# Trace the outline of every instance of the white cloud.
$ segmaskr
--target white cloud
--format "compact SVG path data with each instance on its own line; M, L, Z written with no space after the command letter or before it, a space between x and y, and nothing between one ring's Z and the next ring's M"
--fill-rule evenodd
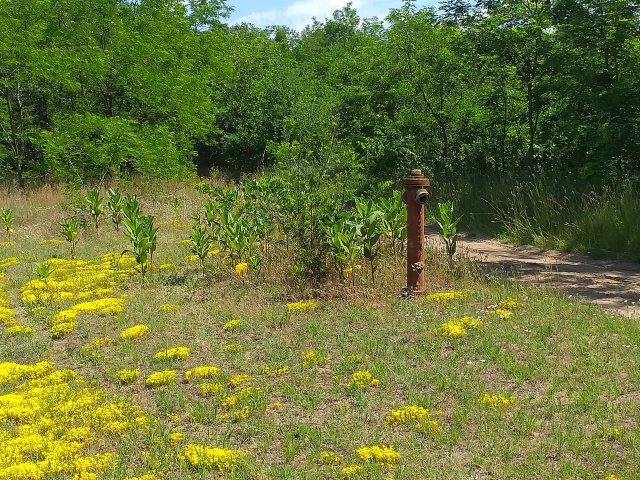
M236 24L245 22L260 26L279 25L283 24L299 30L310 24L313 16L321 21L331 16L334 10L340 9L347 4L349 0L296 0L284 9L275 9L252 12L253 13L231 20ZM357 10L360 17L365 18L376 16L383 18L390 8L400 8L402 0L352 0L353 7Z

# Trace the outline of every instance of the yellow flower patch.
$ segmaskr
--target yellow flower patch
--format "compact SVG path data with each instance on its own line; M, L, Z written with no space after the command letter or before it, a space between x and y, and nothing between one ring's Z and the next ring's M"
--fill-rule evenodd
M162 304L160 307L160 311L165 312L169 312L176 311L180 309L180 306L175 304Z
M0 259L0 270L3 270L8 268L14 265L20 264L20 260L16 257L7 257L9 258Z
M145 383L148 387L155 387L167 385L176 382L177 376L177 372L174 370L167 370L163 371L155 372L151 374L146 378Z
M211 396L220 394L224 390L224 385L221 383L215 383L203 382L200 386L201 393L206 396Z
M445 292L438 292L430 294L425 296L424 299L429 301L440 302L460 299L464 298L464 292L460 291L447 291Z
M515 399L510 395L495 394L491 394L485 393L478 399L478 404L494 407L506 407L514 403Z
M0 396L0 479L33 480L49 478L69 478L80 479L97 478L117 461L117 454L105 448L111 441L115 447L123 435L144 423L146 419L139 410L122 402L109 403L104 392L85 387L72 370L59 370L51 372L53 364L49 362L42 362L32 365L0 364L0 372L9 372L9 376L4 376L5 383L14 383L9 393ZM23 384L15 384L26 379L31 379ZM17 425L17 428L5 428L5 426Z
M34 329L30 327L22 325L15 325L15 326L7 328L4 333L8 336L28 335L32 335L34 333Z
M187 463L192 467L213 470L220 472L227 472L233 470L238 464L248 454L240 450L236 450L206 446L199 444L188 444L179 455L179 459Z
M320 365L323 366L328 364L330 360L330 356L321 354L315 350L309 350L302 353L301 358L303 363L303 367L306 368L316 365Z
M376 462L384 468L388 468L400 461L400 454L390 446L382 446L374 445L369 447L363 447L356 450L356 454L363 460Z
M348 479L360 476L364 470L362 466L356 464L352 464L341 469L341 474L340 479Z
M440 432L442 429L438 422L436 421L432 412L425 408L414 405L404 406L397 409L391 409L387 415L385 422L387 426L408 425L422 432L431 434Z
M78 326L77 316L82 315L88 315L92 314L101 316L116 315L122 312L125 301L125 297L119 297L117 298L104 298L92 301L80 303L60 312L53 317L51 321L51 334L56 338L63 336L75 330Z
M286 304L286 307L289 312L298 312L314 310L318 308L319 304L318 302L311 300L302 300L300 301Z
M123 285L130 277L136 274L135 268L136 262L132 256L115 253L108 253L96 259L88 260L60 259L54 258L44 261L43 265L48 266L51 272L47 279L34 279L27 282L22 288L22 301L26 304L38 301L43 301L86 300L114 295L117 289Z
M238 329L241 325L241 320L237 319L233 319L228 321L223 325L223 330L228 331Z
M133 369L124 369L116 371L116 376L119 381L126 384L135 382L138 378L140 374L140 370L137 368Z
M256 379L245 373L240 374L232 376L229 380L229 384L233 387L236 388L244 384L252 381Z
M188 381L200 379L209 379L214 378L220 375L220 368L213 366L209 366L205 365L195 367L186 371L185 376L186 380Z
M329 465L336 465L342 463L342 457L332 452L328 451L322 451L320 454L320 460L322 464Z
M352 374L352 379L349 385L358 389L364 390L370 387L374 387L379 384L379 380L374 378L372 374L368 371L357 371Z
M1 242L0 243L0 247L12 247L16 245L17 244L13 241L3 241Z
M239 278L243 278L245 277L247 273L249 268L248 263L244 262L238 263L235 267L236 276Z
M123 339L128 340L140 338L149 332L149 326L142 324L136 325L123 330L120 333L120 337Z
M466 335L469 327L474 328L480 327L484 324L481 320L468 316L463 316L465 317L456 318L444 323L432 331L438 335L452 337L461 337Z
M155 354L153 358L160 360L182 360L188 358L190 355L190 349L187 347L181 346L179 347L175 347L160 351Z

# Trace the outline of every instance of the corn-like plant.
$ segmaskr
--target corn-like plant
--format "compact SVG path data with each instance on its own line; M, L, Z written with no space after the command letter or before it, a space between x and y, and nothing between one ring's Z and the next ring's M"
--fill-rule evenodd
M461 216L454 220L454 204L450 201L442 203L438 203L438 210L439 216L434 216L434 220L439 226L441 231L439 235L441 241L445 247L445 250L448 257L449 265L453 266L453 258L457 249L457 241L458 237L457 232L457 227L463 216Z
M375 283L375 274L377 267L376 262L379 256L379 241L383 232L383 213L373 201L364 199L359 199L356 204L356 229L362 248L362 252L365 258L369 261L372 283Z
M341 279L344 279L346 267L353 269L354 263L362 251L362 247L359 241L357 227L355 223L343 218L341 218L329 223L325 228L325 233L329 241L329 246L331 254L335 263Z
M142 215L141 210L140 203L135 195L127 195L122 198L122 209L123 221L126 231L125 233L130 242L132 247L129 251L133 254L143 279L144 278L153 259L153 255L157 246L157 236L158 228L154 226L154 217L150 215Z
M189 237L190 242L189 247L190 250L193 255L197 256L201 263L203 275L205 271L205 261L213 243L213 239L200 224L194 224L192 227L192 231Z
M14 214L12 209L8 208L2 208L0 211L0 222L3 228L7 233L7 234L11 234L13 231L12 227L14 222Z
M71 258L75 258L75 251L78 240L79 222L76 218L68 218L59 223L60 229L60 233L70 245L70 252Z
M403 253L404 246L404 242L407 238L407 212L402 199L402 195L400 191L395 191L392 197L387 199L384 198L379 201L379 209L383 212L382 223L385 236L391 240L392 246L393 253Z
M87 191L85 199L90 215L93 219L96 230L98 230L99 226L98 219L103 214L104 208L103 202L99 192L97 189L92 189Z
M116 231L118 231L121 223L122 223L124 215L124 198L122 194L117 190L112 188L108 190L107 195L108 195L107 206L110 212L112 221L115 227Z

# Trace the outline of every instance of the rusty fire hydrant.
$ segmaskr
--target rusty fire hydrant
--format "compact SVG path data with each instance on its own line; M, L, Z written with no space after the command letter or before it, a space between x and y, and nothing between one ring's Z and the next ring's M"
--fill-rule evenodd
M430 185L430 180L422 174L421 170L416 169L411 171L411 175L404 179L403 184L405 188L403 199L407 206L407 292L410 294L418 294L424 292L424 256L425 234L424 207L427 202L429 195L427 190Z

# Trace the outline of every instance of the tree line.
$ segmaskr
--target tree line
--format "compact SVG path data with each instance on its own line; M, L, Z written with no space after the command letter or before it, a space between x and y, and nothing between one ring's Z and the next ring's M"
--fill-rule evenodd
M222 0L10 0L0 3L0 174L24 186L31 181L92 180L138 172L151 177L179 178L193 172L195 164L223 167L238 172L251 172L283 161L358 171L370 177L397 178L416 165L435 175L499 175L536 172L588 182L616 182L640 172L640 4L631 0L447 0L436 8L417 8L415 1L407 0L384 19L362 19L350 4L298 32L285 27L259 28L247 24L228 26L230 7Z

